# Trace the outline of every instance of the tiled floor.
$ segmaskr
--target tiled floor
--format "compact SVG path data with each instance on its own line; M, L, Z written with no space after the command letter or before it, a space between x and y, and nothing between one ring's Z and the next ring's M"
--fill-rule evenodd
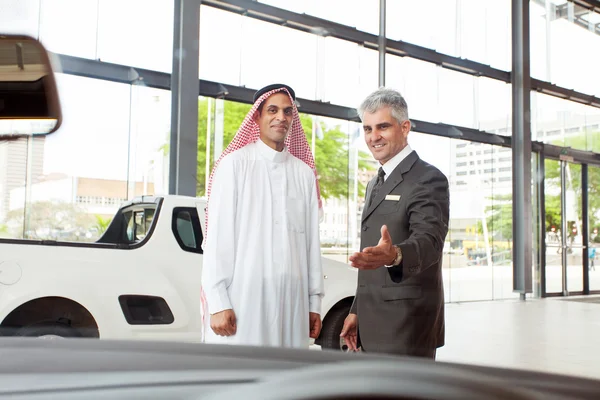
M553 372L600 379L600 297L596 296L567 298L535 299L486 302L454 303L446 304L446 346L438 350L437 360Z

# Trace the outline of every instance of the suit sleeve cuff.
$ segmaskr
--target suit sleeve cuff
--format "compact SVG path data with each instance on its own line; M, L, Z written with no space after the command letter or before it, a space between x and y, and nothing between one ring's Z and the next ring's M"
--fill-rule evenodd
M224 284L221 284L207 292L208 308L210 315L232 308L227 289Z
M321 314L321 300L322 300L320 295L310 295L309 298L309 312L320 314Z
M353 314L357 314L357 298L356 295L351 306L350 312L348 313Z

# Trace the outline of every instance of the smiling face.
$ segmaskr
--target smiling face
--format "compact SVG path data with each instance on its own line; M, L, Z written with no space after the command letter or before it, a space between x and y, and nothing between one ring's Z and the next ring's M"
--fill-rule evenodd
M274 94L267 98L262 104L257 114L256 121L260 129L260 137L262 141L270 147L278 151L282 151L284 147L284 142L292 124L293 114L293 106L288 94L282 91Z
M409 119L401 122L392 116L391 107L383 107L373 113L365 111L363 115L363 127L365 135L365 140L374 158L379 161L382 166L408 145L407 138L411 125Z

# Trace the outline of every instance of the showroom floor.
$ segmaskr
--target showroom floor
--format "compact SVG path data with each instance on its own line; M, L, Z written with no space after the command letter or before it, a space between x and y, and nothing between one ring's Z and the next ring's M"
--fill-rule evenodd
M446 346L437 350L437 360L543 371L589 377L600 379L600 296L582 296L581 297L537 299L484 302L452 303L446 305Z

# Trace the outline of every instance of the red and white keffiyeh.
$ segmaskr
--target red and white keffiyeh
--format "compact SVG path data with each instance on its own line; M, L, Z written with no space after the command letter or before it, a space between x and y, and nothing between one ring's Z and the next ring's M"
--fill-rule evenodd
M228 154L244 147L249 144L256 142L260 137L260 128L256 121L255 117L261 103L276 92L283 91L289 96L293 106L293 119L291 128L285 140L285 146L292 155L306 163L314 172L316 181L319 209L322 209L322 203L314 158L302 127L298 111L293 99L287 89L283 87L265 93L259 97L250 110L232 141L216 161L209 179L209 183L207 191L207 207L205 221L205 240L208 233L208 207L214 174L221 160Z
M314 171L315 177L319 209L322 213L322 202L317 173L315 165L314 158L302 127L298 111L294 101L287 88L281 87L265 93L258 98L245 118L234 138L216 161L209 179L207 194L207 203L205 221L204 243L208 235L208 228L210 196L214 174L221 160L228 154L244 147L249 144L256 142L260 137L260 128L256 121L256 114L260 105L269 97L276 92L283 91L289 96L293 107L293 117L291 129L286 138L285 143L288 152L308 165ZM204 337L204 329L208 328L210 323L207 300L203 289L201 289L201 299L203 327L203 339Z

